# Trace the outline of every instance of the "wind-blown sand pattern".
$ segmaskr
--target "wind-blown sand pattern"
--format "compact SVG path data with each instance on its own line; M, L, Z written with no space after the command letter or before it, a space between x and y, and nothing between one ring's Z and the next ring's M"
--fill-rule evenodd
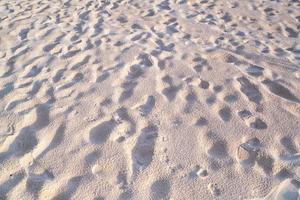
M107 200L152 199L192 200L225 199L298 200L300 195L300 14L300 2L296 0L240 0L116 0L0 0L0 199L68 199Z

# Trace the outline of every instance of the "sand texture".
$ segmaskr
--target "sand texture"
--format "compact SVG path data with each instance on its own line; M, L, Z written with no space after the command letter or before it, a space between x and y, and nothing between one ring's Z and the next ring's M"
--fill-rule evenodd
M0 0L0 200L7 200L177 200L300 200L300 8L300 1L296 0Z

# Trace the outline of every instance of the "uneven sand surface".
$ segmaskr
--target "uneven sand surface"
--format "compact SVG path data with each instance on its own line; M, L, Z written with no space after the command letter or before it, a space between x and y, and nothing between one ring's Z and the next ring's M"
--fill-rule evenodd
M299 200L300 193L300 2L296 0L103 0L0 0L0 199L25 200L30 199L127 200L157 200L161 199L184 200L208 200L212 199L233 200L247 199L274 200Z

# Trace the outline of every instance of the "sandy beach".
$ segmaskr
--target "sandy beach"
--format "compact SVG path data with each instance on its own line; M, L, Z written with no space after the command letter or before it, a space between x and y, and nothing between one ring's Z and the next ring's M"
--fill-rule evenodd
M300 1L296 0L0 0L0 200L202 200L300 200Z

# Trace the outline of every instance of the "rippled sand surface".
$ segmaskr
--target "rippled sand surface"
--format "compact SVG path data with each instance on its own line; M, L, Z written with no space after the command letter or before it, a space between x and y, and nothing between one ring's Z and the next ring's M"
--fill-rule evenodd
M253 199L276 200L299 200L300 181L300 2L296 0L239 0L75 0L0 0L0 199L18 200L36 199L117 200L208 200L212 199L229 200Z

